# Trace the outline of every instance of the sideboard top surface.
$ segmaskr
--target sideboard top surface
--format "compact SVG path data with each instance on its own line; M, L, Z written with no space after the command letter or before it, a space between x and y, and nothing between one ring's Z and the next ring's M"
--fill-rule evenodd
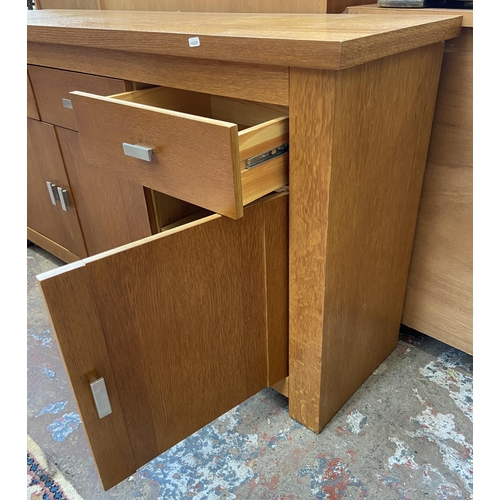
M462 16L403 16L311 14L249 14L114 11L43 10L28 12L27 42L94 48L250 63L329 69L342 69L390 55L459 36L462 23Z

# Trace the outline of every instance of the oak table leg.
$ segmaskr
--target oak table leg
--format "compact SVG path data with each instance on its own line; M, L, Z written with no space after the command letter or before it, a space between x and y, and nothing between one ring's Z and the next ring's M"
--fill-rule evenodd
M290 416L319 433L337 411L396 346L436 97L444 44L438 43L339 71L292 68L290 74L290 316L289 324L290 346L289 404Z

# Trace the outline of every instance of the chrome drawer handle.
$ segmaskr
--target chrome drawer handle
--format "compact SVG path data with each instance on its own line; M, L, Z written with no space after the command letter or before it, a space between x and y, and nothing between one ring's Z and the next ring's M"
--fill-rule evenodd
M150 162L152 161L153 149L138 145L135 145L126 143L122 143L124 154L128 156L143 160Z
M62 98L62 103L63 107L69 109L73 109L72 102L71 100L66 98Z
M109 398L104 379L103 376L97 380L91 383L90 385L98 414L99 418L101 419L108 415L112 413L112 411Z

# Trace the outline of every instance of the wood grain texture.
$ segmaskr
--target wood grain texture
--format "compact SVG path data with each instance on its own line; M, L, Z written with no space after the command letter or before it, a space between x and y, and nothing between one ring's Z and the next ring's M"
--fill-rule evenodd
M279 12L321 13L326 11L326 0L192 0L188 1L182 0L100 0L102 10L164 11L199 12L227 12L238 13Z
M207 117L211 117L211 102L210 95L202 93L189 91L166 87L153 87L149 88L108 96L115 99L171 110Z
M341 69L459 36L462 22L461 16L399 16L312 14L306 16L298 14L248 14L244 16L228 13L139 12L127 11L72 11L68 10L50 11L28 11L28 42L33 42L167 55L191 58L324 69ZM191 48L187 40L195 35L199 38L199 46Z
M268 151L285 144L289 141L288 135L289 123L288 117L279 117L262 124L256 125L239 132L239 151L243 204L245 205L279 188L288 184L288 153L278 156L249 169L245 168L245 160L255 155Z
M40 120L40 117L36 101L31 83L29 76L27 73L27 117L33 119Z
M243 215L238 147L237 125L171 111L82 93L71 93L86 159L90 166L99 168L136 183L233 218L238 218ZM145 146L154 150L153 159L149 162L124 155L122 143Z
M89 167L85 160L78 133L68 129L56 128L62 154L86 245L89 256L93 255L131 242L152 235L143 187L98 169Z
M100 8L100 4L102 0L36 0L37 4L37 10L48 9L73 9L77 10L86 9L92 10Z
M74 90L90 92L100 95L116 94L127 90L126 86L124 81L91 75L34 66L28 66L28 71L31 79L42 121L74 130L78 130L73 110L63 107L62 98L71 99L69 93Z
M343 13L347 7L353 5L376 4L376 0L327 0L327 13Z
M419 8L417 9L405 8L403 12L401 8L386 8L379 7L371 2L374 5L362 5L361 1L356 5L346 7L346 13L350 14L389 15L394 15L423 16L428 15L432 16L439 15L459 15L463 17L462 26L465 27L473 27L473 9L460 9L438 8ZM353 3L358 0L353 0L352 3Z
M288 214L288 193L284 192L271 198L263 203L263 213L264 219L265 241L267 316L267 359L268 385L271 386L288 376L288 261L288 227L289 223Z
M74 255L82 258L88 256L76 210L54 127L48 124L28 118L27 123L27 137L28 141L27 152L27 226L56 243ZM55 206L51 202L46 183L48 181L68 191L70 199L70 206L67 211L63 211L59 201Z
M287 377L272 385L272 388L283 395L288 398L289 396L289 378Z
M420 205L402 321L406 325L470 354L473 353L473 156L473 28L464 28L460 37L446 43L438 95Z
M215 215L87 259L68 272L63 268L40 280L60 344L72 382L92 448L97 456L113 457L108 463L97 463L105 488L125 478L133 468L137 468L265 387L267 383L265 249L262 202L247 208L242 219L235 221ZM115 427L110 425L120 417L119 411L101 420L97 419L89 402L85 378L89 372L103 373L112 382L108 389L113 408L121 409L124 418ZM130 454L119 449L130 442L134 463L129 466ZM76 345L69 345L61 339L77 338ZM62 321L68 316L72 318L67 328ZM59 293L65 294L63 305L59 303Z
M106 76L128 80L237 98L246 99L288 106L288 68L271 65L236 64L229 62L174 57L142 53L133 53L116 50L101 50L93 48L33 43L28 42L28 63Z
M192 0L188 1L182 0L67 0L38 0L41 9L91 9L114 10L157 11L209 12L238 12L242 13L253 12L290 12L313 13L326 13L326 0Z
M153 190L145 189L146 199L147 203L150 204L150 219L153 223L153 229L154 233L160 232L163 228L192 214L199 211L200 207L166 195Z
M441 43L338 72L291 69L290 141L293 145L290 158L290 415L318 433L321 429L391 351L397 342L422 182L435 102L443 49ZM311 144L310 137L318 138Z
M130 444L116 384L116 376L109 356L105 332L99 316L100 312L94 292L95 287L91 270L81 260L62 268L37 276L51 320L56 338L84 426L97 469L104 487L108 489L135 472L137 468L133 450ZM98 416L90 387L90 383L101 377L104 377L113 413L101 420Z
M226 97L215 95L210 95L211 115L214 119L219 119L232 122L238 124L241 131L245 127L252 127L282 116L288 116L288 107L258 102L254 100L231 99Z
M207 210L203 209L199 209L199 210L181 219L175 221L161 228L161 231L169 231L175 228L183 226L215 214Z
M289 137L288 131L289 129L289 121L288 116L280 116L275 119L276 113L274 116L266 122L257 124L251 127L245 129L239 132L238 137L240 156L240 160L243 162L242 167L244 167L244 160L260 153L268 151L285 144L288 143Z
M32 242L44 249L53 255L61 260L66 263L76 262L81 258L75 255L70 252L65 248L36 231L29 227L27 227L27 239Z
M288 154L286 153L263 163L251 169L243 169L241 172L241 179L243 199L243 206L251 202L258 199L267 194L288 184L288 167L289 161Z

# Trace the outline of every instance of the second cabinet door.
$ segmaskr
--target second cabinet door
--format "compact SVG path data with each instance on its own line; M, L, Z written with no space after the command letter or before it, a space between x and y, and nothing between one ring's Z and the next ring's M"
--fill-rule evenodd
M54 126L28 118L27 123L28 149L27 154L27 224L29 228L62 247L79 259L88 256L78 217L70 189ZM57 199L53 205L48 189L47 181L54 185L54 197L57 192L57 186L67 191L69 204L67 211L63 210L61 202Z
M280 194L245 208L244 217L236 221L215 214L128 245L38 276L104 489L108 489L126 478L144 464L279 378L287 375L287 336L287 260L288 196ZM97 383L100 388L96 403L91 385ZM266 230L272 232L266 242Z

